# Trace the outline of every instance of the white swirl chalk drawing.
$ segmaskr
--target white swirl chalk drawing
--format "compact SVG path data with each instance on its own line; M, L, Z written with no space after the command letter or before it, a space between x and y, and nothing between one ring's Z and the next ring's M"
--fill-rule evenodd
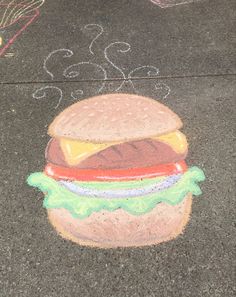
M198 2L202 0L149 0L153 3L157 5L162 8L166 8L175 6L180 5L187 4L195 2Z
M46 59L44 61L43 65L43 69L45 70L47 74L49 74L52 80L54 79L54 77L53 73L48 70L47 65L48 60L57 53L61 52L63 53L64 51L64 55L63 58L67 58L72 57L74 53L71 50L67 49L58 49L53 51L46 57Z
M76 90L71 92L71 95L72 99L77 100L84 94L84 91L80 89L78 89Z
M98 34L96 36L92 41L89 46L89 50L92 55L94 55L94 53L92 49L94 42L102 35L104 31L103 27L97 24L88 24L84 26L84 29L87 30L89 29L90 31L92 27L93 29L94 27L100 29Z
M125 42L121 42L117 41L119 42L114 42L110 44L105 48L104 52L104 56L108 63L113 67L122 75L122 79L125 80L126 78L126 76L124 72L117 66L113 63L109 57L108 52L109 49L117 45L119 45L122 47L116 51L122 53L126 53L129 52L131 48L130 44L129 44ZM119 86L118 88L114 90L117 91L121 89Z
M129 84L135 93L139 93L138 89L135 85L134 80L150 78L154 79L158 79L159 74L159 70L157 67L150 65L143 65L127 71L127 74L114 62L111 56L115 49L117 54L126 54L131 51L131 46L129 43L122 41L115 41L106 46L103 51L104 59L111 67L119 73L120 77L118 78L109 78L105 66L89 61L83 61L67 66L62 73L63 77L69 79L78 79L78 81L83 81L83 77L79 78L82 72L80 67L92 67L96 73L96 79L90 79L90 81L95 81L101 84L96 91L94 95L99 94L103 91L105 91L107 82L114 80L120 82L119 87L113 88L112 92L116 92L121 91L125 84ZM74 53L71 49L61 48L53 51L44 59L43 66L44 71L49 75L51 80L55 82L55 75L50 68L50 61L58 58L61 54L63 59L68 59L74 57ZM95 55L94 48L95 44L104 32L103 26L96 24L88 24L82 29L91 31L96 29L95 36L90 43L88 49L89 53L93 56ZM49 89L53 89L59 92L59 98L55 108L58 108L63 98L63 91L57 87L47 85L37 90L33 93L33 98L40 99L46 98ZM158 99L164 99L168 97L171 90L165 83L160 83L155 81L154 87L156 92L162 91L163 95ZM75 91L71 91L71 98L74 100L82 99L85 91L78 87ZM145 76L140 74L145 72Z
M107 74L104 68L101 66L97 64L90 62L79 62L81 63L74 64L68 67L64 70L63 74L65 78L73 78L78 77L80 73L79 70L79 69L76 71L74 69L74 71L71 69L76 67L78 68L82 65L89 65L93 66L98 69L100 69L103 74L103 81L102 85L98 90L97 92L100 93L103 89L105 86L105 82L107 79Z
M41 99L46 98L46 95L47 91L51 89L52 90L57 90L59 92L59 96L57 101L58 101L55 107L56 110L58 108L60 104L62 99L63 99L63 93L61 89L57 87L53 86L46 86L36 90L33 94L33 98L37 99Z

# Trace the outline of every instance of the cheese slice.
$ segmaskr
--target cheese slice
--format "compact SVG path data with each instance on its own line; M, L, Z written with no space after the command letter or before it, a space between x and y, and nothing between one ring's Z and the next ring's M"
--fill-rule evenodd
M178 153L182 154L187 150L188 146L187 140L185 135L179 131L176 131L171 133L156 137L152 138L158 140L167 144L172 147L173 150Z
M115 142L100 144L87 142L83 142L62 138L60 141L60 146L63 152L66 161L70 166L74 166L79 164L80 162L84 160L90 156L111 146L119 143ZM179 131L176 131L171 133L152 138L165 143L172 147L172 149L181 154L185 152L188 146L186 138L184 134Z
M64 156L68 164L72 166L76 165L81 162L81 161L94 154L112 145L113 144L98 144L86 142L81 142L79 141L62 138L60 141L60 146L64 154Z

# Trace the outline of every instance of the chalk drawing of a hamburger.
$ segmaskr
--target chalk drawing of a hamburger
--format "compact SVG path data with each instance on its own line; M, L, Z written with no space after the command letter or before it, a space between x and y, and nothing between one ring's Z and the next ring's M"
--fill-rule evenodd
M58 115L49 127L48 132L51 138L46 149L46 166L43 173L39 172L31 174L28 179L28 184L38 188L45 194L44 205L48 213L49 220L61 236L82 245L105 248L139 246L156 244L173 239L183 231L190 217L192 201L192 195L200 195L201 191L197 183L205 179L203 171L196 167L188 168L185 162L188 146L185 135L178 130L183 126L180 118L167 107L155 100L137 95L123 94L109 94L89 98L76 103L66 109Z

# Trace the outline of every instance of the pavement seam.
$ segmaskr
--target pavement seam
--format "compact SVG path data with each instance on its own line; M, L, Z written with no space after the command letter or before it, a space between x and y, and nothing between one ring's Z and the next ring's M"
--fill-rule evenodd
M224 74L211 74L189 75L183 76L185 75L169 76L148 77L139 77L130 79L130 78L126 79L120 78L112 78L104 80L99 79L85 80L55 80L35 81L29 81L9 82L0 82L1 85L10 85L29 84L52 84L75 83L84 82L88 83L99 82L104 82L104 81L108 82L112 82L117 81L117 82L126 81L134 81L149 80L153 80L174 79L181 79L192 78L217 77L221 77L236 76L236 74L232 73L226 73Z

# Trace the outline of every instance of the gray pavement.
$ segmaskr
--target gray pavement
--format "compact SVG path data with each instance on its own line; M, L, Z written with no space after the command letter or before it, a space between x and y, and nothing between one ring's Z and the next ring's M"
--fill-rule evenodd
M14 43L0 60L0 92L1 168L0 175L2 182L0 188L0 297L98 297L206 297L230 297L236 294L235 279L235 150L236 70L233 40L235 36L234 22L236 11L236 1L205 0L163 9L146 0L107 1L101 0L47 1L40 9L40 16ZM186 162L190 165L196 165L203 169L207 179L201 186L203 195L194 199L192 216L184 234L173 241L152 247L109 250L104 250L81 247L60 238L48 223L45 211L42 207L43 195L26 185L26 177L32 172L42 170L45 163L44 152L48 140L47 127L57 114L72 103L94 95L116 91L134 93L152 97L167 105L181 117L184 123L183 131L189 139L190 149ZM13 34L14 28L9 27L3 34Z

